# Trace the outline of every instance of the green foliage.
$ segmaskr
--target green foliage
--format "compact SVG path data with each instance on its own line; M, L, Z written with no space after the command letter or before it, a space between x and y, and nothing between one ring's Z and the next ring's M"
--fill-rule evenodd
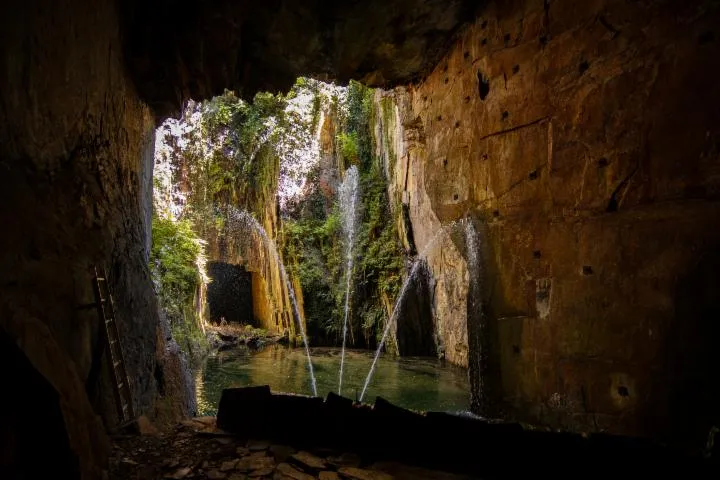
M373 143L371 133L371 121L373 113L373 90L352 81L349 86L346 107L337 136L338 148L346 166L353 164L358 166L360 174L363 214L356 241L357 258L351 282L353 287L351 325L351 334L357 346L363 336L366 346L374 346L377 337L382 334L387 316L382 300L383 296L392 300L398 293L402 282L403 254L398 242L395 224L391 216L386 190L386 180L377 166L378 162L373 156ZM285 257L300 280L303 292L308 329L314 336L321 335L329 342L338 342L342 326L345 295L345 259L341 236L341 228L337 205L329 207L320 190L318 177L307 179L314 189L305 197L299 218L285 221ZM328 207L332 212L326 215Z
M338 136L338 138L341 154L348 164L357 164L359 160L357 135L355 132L351 133L341 132Z
M205 338L199 326L194 307L194 297L201 280L197 264L198 257L202 254L202 242L195 234L189 221L183 220L176 222L169 218L164 218L154 214L152 222L152 245L150 257L150 267L153 277L159 288L159 300L169 319L173 336L180 346L193 357L204 348Z
M202 250L201 244L188 221L176 221L154 215L152 221L152 245L150 257L150 267L161 287L161 296L166 308L173 314L177 316L182 315L182 306L191 302L200 281L196 261Z
M376 167L361 173L361 186L363 193L365 212L358 240L358 250L363 252L356 272L358 289L367 295L366 304L359 314L362 327L366 336L374 332L376 337L381 335L387 315L382 302L382 294L393 300L399 292L402 283L403 255L398 243L395 225L391 217L387 197L385 179Z
M298 220L289 219L284 222L285 234L285 242L284 257L290 271L299 279L304 297L304 312L309 331L313 337L328 337L337 339L339 331L337 319L342 315L342 301L344 293L342 289L343 261L341 246L337 240L341 234L340 216L336 209L323 219L321 215L309 215Z
M376 169L372 169L368 172L363 172L362 179L362 188L365 193L365 214L359 238L359 248L363 253L360 269L363 281L375 283L379 291L393 297L398 293L401 284L402 258L402 251L398 244L395 224L391 219L387 198L385 181L381 174Z
M373 160L373 144L370 127L373 110L373 90L355 81L351 81L348 87L347 110L347 115L345 129L346 133L355 138L357 155L361 171L369 171L372 166Z
M226 92L201 105L201 123L190 150L207 149L206 144L210 145L210 153L205 152L198 157L188 156L192 193L188 202L200 232L205 234L217 223L215 207L221 205L229 205L255 212L261 216L263 207L273 201L279 172L279 159L273 148L277 138L278 126L284 124L284 110L286 102L283 97L265 92L257 93L252 104L243 101L230 92Z

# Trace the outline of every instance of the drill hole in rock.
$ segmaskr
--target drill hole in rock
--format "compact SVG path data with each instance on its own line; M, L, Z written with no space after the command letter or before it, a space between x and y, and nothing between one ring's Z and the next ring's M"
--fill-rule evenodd
M582 269L582 274L587 276L588 275L592 275L594 272L592 267L590 266L583 266Z
M477 71L478 87L479 95L481 100L485 100L488 95L490 90L490 86L489 79L485 77L483 73L479 70Z
M625 386L619 386L617 389L617 394L621 397L626 398L630 396L630 394L628 388Z

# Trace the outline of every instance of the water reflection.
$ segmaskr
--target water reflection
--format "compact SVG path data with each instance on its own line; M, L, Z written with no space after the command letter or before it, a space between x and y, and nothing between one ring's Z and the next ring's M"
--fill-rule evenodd
M308 378L307 361L303 350L271 345L259 351L251 351L245 347L218 353L207 358L196 372L198 415L215 415L222 388L268 384L274 392L311 394ZM372 402L376 396L381 396L398 405L406 408L429 411L465 411L469 405L468 383L466 370L432 358L405 357L401 358L384 358L380 357L372 382L364 400ZM325 396L329 391L336 391L341 357L339 350L318 348L311 351L319 395ZM355 398L359 395L372 361L373 352L364 351L346 351L343 391L345 396Z

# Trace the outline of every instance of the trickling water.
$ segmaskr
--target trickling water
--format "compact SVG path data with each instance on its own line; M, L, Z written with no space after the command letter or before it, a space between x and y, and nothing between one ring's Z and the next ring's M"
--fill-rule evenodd
M352 166L346 171L345 178L339 190L339 200L346 254L346 290L343 325L341 357L338 386L338 394L341 394L344 369L346 344L349 310L350 288L353 266L354 255L353 252L358 216L358 200L359 196L358 177L358 171L356 166Z
M438 230L414 261L410 271L402 286L395 303L391 315L387 322L380 342L377 349L369 372L366 378L359 400L362 401L372 378L378 359L386 341L389 332L392 326L395 322L399 313L399 307L410 285L424 264L425 257L431 252L435 245L445 234L453 229L459 224L456 220L443 227ZM464 222L461 219L460 223Z
M283 263L280 258L275 244L273 240L269 238L265 230L259 222L251 215L245 211L237 211L231 210L235 220L251 228L260 235L266 248L267 248L279 268L281 276L287 287L296 320L303 340L308 366L313 395L317 396L317 386L306 333L299 311L295 294L294 289L287 274Z
M481 278L480 246L477 231L472 221L466 221L465 226L465 232L467 263L469 282L467 299L468 309L468 324L475 326L470 334L469 340L477 353L468 359L472 364L469 370L476 369L471 376L479 399L483 397L483 358L485 354L481 340L484 332L484 318L482 306L480 278ZM480 404L475 408L480 409Z

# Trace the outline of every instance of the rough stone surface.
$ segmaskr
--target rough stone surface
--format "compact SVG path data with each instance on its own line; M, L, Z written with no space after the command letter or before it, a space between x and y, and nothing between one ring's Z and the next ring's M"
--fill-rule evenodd
M321 471L318 475L318 479L321 480L340 480L340 479L339 475L335 472L329 471Z
M470 10L468 1L406 0L400 6L377 1L352 4L316 2L215 2L212 6L196 1L181 9L162 3L66 0L48 6L41 2L12 0L0 6L0 152L2 204L0 213L6 233L2 236L0 318L1 325L59 393L73 448L78 452L83 470L97 471L106 455L92 450L101 446L101 428L90 405L110 427L116 423L111 388L102 362L98 316L92 308L82 308L93 301L90 270L94 264L108 268L136 411L164 419L188 412L193 406L183 398L183 363L160 323L147 264L149 248L154 127L160 117L177 112L183 101L191 97L201 100L230 87L249 95L260 89L287 89L298 74L328 74L346 80L355 75L375 84L391 84L408 80L430 69ZM292 323L288 308L260 308L259 313L271 327ZM274 272L269 283L277 304L286 305L287 290ZM273 237L275 205L266 205L265 227ZM260 258L260 269L271 268Z
M126 56L140 93L155 111L162 115L178 110L183 100L206 98L222 93L224 88L238 89L250 96L257 90L287 91L300 74L313 74L345 81L354 78L375 86L391 86L413 80L431 69L446 50L453 34L462 23L472 17L476 2L465 0L403 0L389 3L383 0L372 0L361 2L320 2L312 0L293 1L272 0L268 2L217 2L211 6L199 1L191 1L181 9L163 3L125 2L123 10L126 28Z
M284 462L296 451L293 447L285 445L272 445L269 449L273 456L276 462Z
M238 471L245 472L249 472L257 470L264 469L275 465L274 458L264 456L264 452L262 455L256 455L254 454L243 458L237 463L236 468Z
M291 456L292 460L304 467L317 470L321 470L327 467L324 462L320 458L305 451L301 451Z
M152 154L154 122L152 112L138 97L124 69L119 21L114 2L76 0L46 5L39 1L5 1L0 8L0 153L2 202L0 213L4 227L1 243L0 327L16 341L32 364L56 389L70 440L86 478L98 477L106 458L102 427L95 414L101 414L107 426L116 425L116 411L102 351L102 338L97 310L88 304L94 302L91 270L94 265L107 267L115 302L117 321L125 352L135 412L153 417L164 387L153 374L168 354L158 340L159 328L156 302L147 266L147 203L141 192L147 192L148 156ZM169 380L175 373L165 367L163 376ZM23 387L5 385L10 390Z
M235 458L235 460L226 461L222 463L220 467L220 471L225 472L230 471L235 469L237 464L239 460Z
M394 478L392 475L382 472L374 470L370 470L353 467L342 467L337 471L343 476L355 480L391 480Z
M290 478L296 480L314 480L315 477L302 472L298 470L290 465L286 463L282 463L277 466L277 471L280 475L278 476L281 478Z
M484 268L493 339L486 389L496 404L514 415L572 428L705 438L718 402L716 300L718 260L718 158L717 3L709 2L587 2L525 0L490 5L427 79L396 96L392 142L395 155L385 157L394 199L407 200L415 242L422 250L440 224L472 213L483 222ZM180 9L165 3L124 2L119 17L116 2L11 0L0 6L0 152L3 235L0 241L0 324L57 392L70 443L87 478L100 477L107 444L95 412L110 426L116 423L110 386L100 359L99 323L95 310L83 307L93 301L90 267L102 264L108 268L137 412L154 416L168 392L160 379L176 375L162 363L167 354L147 266L149 161L156 119L176 109L186 97L206 97L229 85L250 93L261 87L285 87L299 73L329 72L341 79L356 75L375 85L405 81L433 65L463 15L465 2L409 1L390 7L379 1L333 4L301 2L216 2ZM439 254L428 259L436 278L435 325L446 357L480 375L469 344L464 295L469 281L461 241L443 238Z
M463 242L446 239L428 261L436 279L436 330L449 361L469 365L476 408L481 387L494 405L493 412L574 429L656 435L702 443L718 414L718 382L713 378L720 362L712 345L720 336L712 321L718 310L708 291L718 288L717 270L718 218L720 119L714 106L720 99L717 77L720 45L714 32L720 18L717 3L695 1L678 4L605 0L579 5L570 1L526 1L509 4L491 3L426 80L411 88L380 94L376 97L378 150L392 183L389 192L397 207L406 201L417 248L422 251L439 226L469 214L479 222L483 263L484 302L489 315L485 331L491 339L485 372L479 372L479 351L468 351L467 331L476 332L478 325L467 325L464 295L469 283Z

